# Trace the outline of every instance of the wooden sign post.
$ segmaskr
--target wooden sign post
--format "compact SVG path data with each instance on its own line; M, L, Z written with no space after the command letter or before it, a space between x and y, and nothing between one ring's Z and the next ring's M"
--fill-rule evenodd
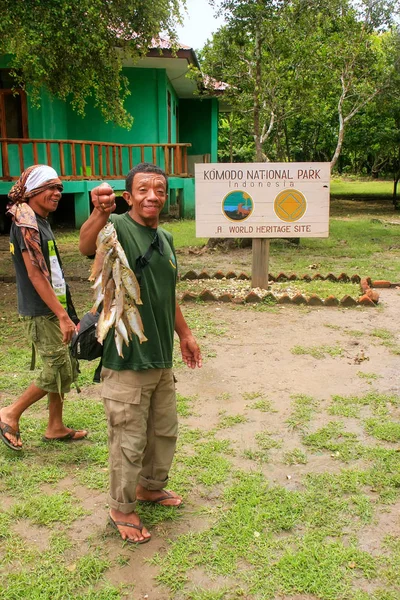
M251 284L253 288L268 289L269 264L269 256L270 240L266 238L252 238L252 263Z
M330 162L325 163L235 163L195 164L196 215L196 237L237 238L252 238L253 249L252 266L252 287L268 288L269 238L329 237L329 210Z

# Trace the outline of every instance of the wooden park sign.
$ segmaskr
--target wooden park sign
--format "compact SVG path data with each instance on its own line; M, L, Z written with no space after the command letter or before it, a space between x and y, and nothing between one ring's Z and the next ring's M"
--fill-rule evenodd
M268 288L269 238L329 237L330 162L322 163L238 163L195 164L196 213L196 237L234 238L244 237L253 239L252 287Z

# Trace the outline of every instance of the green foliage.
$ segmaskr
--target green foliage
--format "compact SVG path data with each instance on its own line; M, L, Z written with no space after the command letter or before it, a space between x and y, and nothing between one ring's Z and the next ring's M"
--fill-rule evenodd
M132 120L123 107L124 100L128 94L127 78L122 74L122 66L125 56L135 60L147 52L153 38L157 38L162 30L167 32L174 39L176 22L180 22L180 8L178 0L156 0L152 2L121 0L114 2L103 0L70 0L64 3L57 0L28 0L16 3L11 0L4 0L2 4L2 17L0 23L0 54L11 54L10 66L13 70L17 87L28 88L32 99L38 103L42 86L46 87L54 97L71 100L73 106L80 114L84 114L86 103L91 96L99 108L105 121L112 121L120 126L130 127Z
M399 157L397 152L400 121L397 110L400 80L398 73L400 51L399 32L393 25L396 8L394 0L372 3L367 0L330 0L324 3L295 0L288 2L262 2L258 0L223 0L219 5L226 24L217 31L200 54L203 71L229 84L223 95L231 110L230 118L221 117L219 155L221 162L242 162L251 160L298 161L339 160L338 168L376 174L385 167L386 172L400 171ZM344 140L348 146L346 157L341 156Z

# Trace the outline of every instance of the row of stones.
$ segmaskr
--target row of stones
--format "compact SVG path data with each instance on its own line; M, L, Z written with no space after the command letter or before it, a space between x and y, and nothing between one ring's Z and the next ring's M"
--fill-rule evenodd
M376 302L365 293L356 300L347 294L340 300L332 295L323 300L317 295L313 294L308 297L298 293L291 297L287 294L277 296L271 293L269 293L262 297L254 292L250 292L245 298L237 298L228 292L218 296L207 289L198 294L187 292L183 293L180 300L184 302L193 302L197 301L212 302L212 301L238 304L257 303L263 302L268 303L287 304L317 306L334 306L351 307L359 305L364 306L375 306L379 299L375 295Z
M282 281L306 280L317 279L344 282L350 281L360 284L362 295L356 300L347 294L340 300L332 295L323 300L313 293L308 297L298 293L291 297L287 294L277 295L269 293L262 297L252 291L244 298L236 298L228 292L218 296L207 289L198 294L186 291L181 297L181 301L187 302L199 300L203 301L230 302L240 304L266 302L272 302L280 304L287 304L317 306L338 306L349 307L358 305L367 306L375 306L379 301L379 294L371 288L388 288L397 285L385 280L372 281L371 278L362 278L356 274L350 277L344 272L337 277L330 273L325 278L318 273L312 278L307 275L300 277L293 275L288 276L282 272L276 277L269 275L269 280L277 282ZM194 271L188 271L181 279L191 280L198 279L237 279L246 280L250 277L244 273L238 275L232 271L224 275L221 271L216 272L212 278L203 270L199 275ZM15 276L0 276L0 281L8 283L15 283ZM70 281L87 281L85 277L73 276L66 279Z
M307 274L300 276L293 274L288 275L282 272L275 276L269 272L268 280L272 282L280 282L301 280L305 281L320 280L328 280L334 282L346 283L350 282L355 283L361 283L362 278L357 274L350 276L345 273L341 273L338 277L332 273L324 276L317 272L313 277ZM190 270L179 278L182 280L188 280L227 279L250 280L251 276L243 272L238 274L232 270L226 273L218 271L211 275L206 271L202 271L198 274L195 270ZM388 288L392 287L391 281L381 280L372 281L371 278L365 278L371 287Z

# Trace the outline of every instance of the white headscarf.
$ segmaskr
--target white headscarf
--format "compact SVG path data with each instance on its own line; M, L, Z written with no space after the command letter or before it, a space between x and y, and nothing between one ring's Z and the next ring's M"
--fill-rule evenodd
M48 181L54 179L58 179L58 175L56 171L51 167L47 165L40 165L32 171L29 175L27 179L25 185L27 193L39 187Z

